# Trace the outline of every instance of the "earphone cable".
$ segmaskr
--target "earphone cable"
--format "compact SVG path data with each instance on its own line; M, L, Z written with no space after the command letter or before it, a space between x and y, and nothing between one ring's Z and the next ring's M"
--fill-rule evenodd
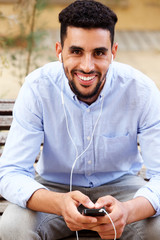
M102 114L104 100L104 96L102 94L102 100L100 111L98 117L96 121L92 132L90 141L88 145L85 149L85 150L78 154L78 150L76 144L73 139L70 132L69 127L68 120L66 112L64 99L63 90L63 77L61 80L61 96L63 108L64 113L65 117L66 125L68 134L71 141L74 147L76 152L76 156L74 161L72 167L70 174L70 192L72 191L73 177L73 172L77 161L89 148L93 140L94 135L97 125ZM115 233L115 240L116 238L116 230L113 222L108 213L105 210L105 212L108 216L113 226ZM76 231L76 236L77 240L79 240L78 233L78 231Z

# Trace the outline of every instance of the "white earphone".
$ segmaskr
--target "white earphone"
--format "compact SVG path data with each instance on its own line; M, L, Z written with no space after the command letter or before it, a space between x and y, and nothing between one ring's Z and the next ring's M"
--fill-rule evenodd
M61 52L58 57L59 57L59 61L62 62Z
M114 58L113 59L113 55L112 53L111 64L113 62Z

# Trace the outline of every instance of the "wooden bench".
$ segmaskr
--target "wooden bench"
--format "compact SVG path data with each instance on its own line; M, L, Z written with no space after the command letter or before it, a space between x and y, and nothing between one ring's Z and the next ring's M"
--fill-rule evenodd
M15 100L4 100L0 99L0 157L1 157L3 150L7 137L12 121L13 117L12 116L13 107L15 102ZM8 201L7 201L0 196L0 214L1 216L8 204ZM35 160L35 165L38 160L40 155L40 153ZM43 143L42 146L43 148Z
M10 128L12 121L12 112L14 104L14 100L0 100L0 157L3 151L3 148L5 144L8 133L8 131Z
M9 130L12 122L12 112L15 100L1 100L0 98L0 157L2 154L3 150L6 140L8 133ZM9 203L0 196L0 214L2 214L8 204Z

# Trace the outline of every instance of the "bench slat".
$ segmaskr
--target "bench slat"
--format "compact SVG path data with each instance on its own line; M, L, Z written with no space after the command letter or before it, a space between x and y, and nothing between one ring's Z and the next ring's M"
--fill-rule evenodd
M4 146L8 135L8 131L0 131L0 146Z
M1 156L3 151L6 140L7 139L8 131L10 128L12 121L12 112L14 104L14 100L6 100L0 99L0 156ZM4 199L0 196L0 214L1 216L8 205L9 202ZM40 154L36 157L35 165L37 161L38 161Z
M0 104L11 103L12 104L13 103L14 105L15 101L14 99L0 99Z
M0 200L0 216L2 214L8 205L10 203L8 201L2 198Z
M1 146L0 149L0 158L3 152L3 148Z
M0 100L0 115L12 115L12 112L14 104L14 100Z
M9 130L12 122L12 118L13 120L12 116L0 116L0 130Z

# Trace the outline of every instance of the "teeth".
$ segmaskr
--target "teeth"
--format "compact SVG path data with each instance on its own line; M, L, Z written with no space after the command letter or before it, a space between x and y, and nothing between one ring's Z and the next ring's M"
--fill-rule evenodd
M88 77L84 77L79 75L78 77L83 80L86 81L92 80L95 76Z

